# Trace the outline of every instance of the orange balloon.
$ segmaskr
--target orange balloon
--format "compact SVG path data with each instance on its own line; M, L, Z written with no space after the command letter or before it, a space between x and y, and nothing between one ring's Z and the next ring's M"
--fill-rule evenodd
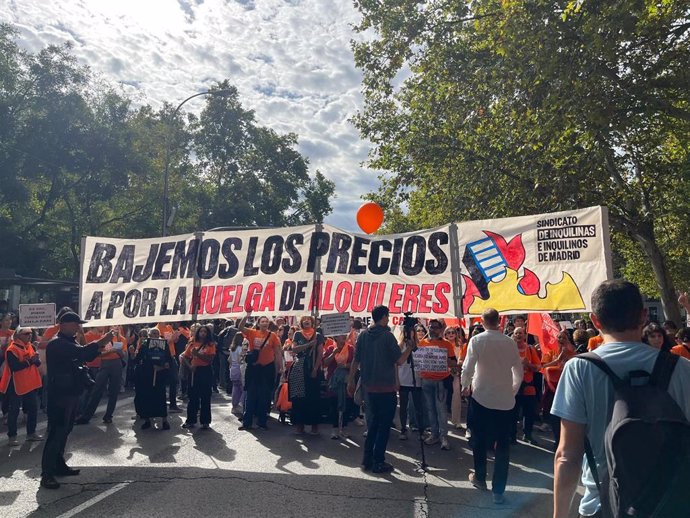
M383 222L384 218L384 214L382 209L376 202L367 202L360 207L357 213L357 222L360 228L367 234L371 234L377 231Z

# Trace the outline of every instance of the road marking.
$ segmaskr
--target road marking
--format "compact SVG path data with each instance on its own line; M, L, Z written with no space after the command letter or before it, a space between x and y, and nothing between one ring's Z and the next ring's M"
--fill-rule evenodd
M57 518L70 518L92 506L128 486L132 482L128 481L126 482L120 483L105 491L97 495L69 511L58 516Z
M428 503L427 502L426 497L414 497L414 518L427 518L429 515Z

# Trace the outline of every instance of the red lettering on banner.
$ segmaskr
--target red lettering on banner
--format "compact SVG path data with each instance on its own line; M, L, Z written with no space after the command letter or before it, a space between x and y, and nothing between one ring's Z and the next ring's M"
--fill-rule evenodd
M232 293L236 286L231 285L224 287L222 293L222 298L219 313L223 314L231 312L232 297Z
M242 300L243 286L239 284L236 288L235 298L234 303L232 307L232 312L236 314L246 312L246 304L244 307L241 303Z
M440 283L436 285L435 295L436 295L437 302L433 304L433 310L435 313L444 314L448 312L449 308L449 302L446 296L447 294L451 293L451 286L447 283Z
M356 313L364 312L367 308L367 300L370 290L371 286L370 282L359 282L355 282L353 290L351 306L351 310Z
M427 314L432 312L431 301L432 297L431 293L434 289L434 284L423 284L421 287L420 293L418 313Z
M275 282L268 282L263 294L262 301L260 307L260 312L271 312L275 311Z
M394 283L392 287L389 304L388 305L391 313L400 313L402 308L398 305L402 300L402 296L401 290L403 290L405 286L404 284Z
M247 293L247 299L250 303L253 308L259 308L261 301L260 299L262 291L262 285L259 283L251 283L248 288Z
M334 306L331 300L331 293L333 282L328 280L325 284L323 295L321 298L321 305L320 310L325 311L330 311L334 309Z
M409 311L416 313L417 311L418 300L420 289L419 285L413 284L407 284L405 287L404 296L402 306L402 312L404 313Z
M198 314L204 314L204 306L206 297L207 289L206 287L201 287L199 291L196 287L193 292L191 305L189 312L191 314L197 313Z
M371 312L376 305L376 300L378 292L379 284L378 282L372 282L371 285L369 294L368 298L367 309L368 312Z
M377 290L377 294L376 298L375 303L371 308L373 311L373 307L378 306L383 304L386 290L386 283L379 283Z
M205 306L207 314L216 314L218 311L220 306L222 295L222 291L221 286L212 286L207 288L206 304Z
M348 281L340 282L336 288L335 297L335 307L336 311L341 312L346 312L349 308L352 297L352 286Z

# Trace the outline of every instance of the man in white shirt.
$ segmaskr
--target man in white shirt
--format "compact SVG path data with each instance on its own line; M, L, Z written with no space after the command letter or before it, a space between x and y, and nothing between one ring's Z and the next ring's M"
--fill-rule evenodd
M522 382L523 376L523 366L515 342L499 330L499 313L494 309L487 309L481 314L485 331L470 340L466 357L462 367L461 381L464 395L469 396L471 391L469 415L473 441L474 472L469 475L470 482L478 489L487 490L486 480L487 472L487 449L490 438L496 443L495 462L492 484L494 502L498 504L505 502L503 495L507 483L511 426L516 394Z

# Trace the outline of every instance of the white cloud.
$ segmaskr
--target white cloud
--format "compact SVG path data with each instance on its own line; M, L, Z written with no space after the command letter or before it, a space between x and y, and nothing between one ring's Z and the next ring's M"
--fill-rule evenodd
M353 34L350 26L358 21L358 15L350 0L117 0L66 0L59 2L44 0L0 1L0 18L16 25L21 31L20 46L34 52L48 44L73 43L75 55L96 72L116 83L122 84L125 91L154 105L167 101L174 103L225 78L238 87L244 105L254 110L259 122L281 132L294 132L300 136L300 149L310 160L312 170L319 169L337 184L334 212L326 222L348 229L356 229L355 214L362 195L378 186L377 174L361 168L360 163L366 159L368 148L349 121L361 104L360 86L361 74L355 67L350 45ZM204 102L196 100L184 107L197 112Z

